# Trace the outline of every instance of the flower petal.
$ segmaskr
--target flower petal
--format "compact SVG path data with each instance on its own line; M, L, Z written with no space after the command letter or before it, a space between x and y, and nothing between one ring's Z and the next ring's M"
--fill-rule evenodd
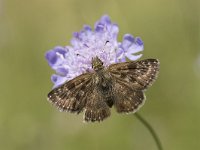
M142 58L142 54L136 55L130 54L132 53L127 53L126 56L129 60L134 61L140 58L141 56Z
M67 77L61 76L54 74L51 76L51 79L54 84L53 88L57 87L61 85L67 81Z
M129 49L129 47L133 44L134 40L134 37L133 36L129 34L125 34L123 38L123 40L121 46L125 51Z
M65 67L59 67L56 69L56 73L60 75L65 76L68 74L69 70Z
M45 56L48 62L48 63L51 67L55 64L57 60L57 56L55 51L51 50L47 52L46 52Z

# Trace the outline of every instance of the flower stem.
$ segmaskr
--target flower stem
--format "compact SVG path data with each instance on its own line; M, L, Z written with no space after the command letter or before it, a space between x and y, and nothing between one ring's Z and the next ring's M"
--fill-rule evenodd
M140 114L136 113L135 114L135 115L137 118L149 131L156 143L158 150L163 150L162 145L158 136L153 128Z

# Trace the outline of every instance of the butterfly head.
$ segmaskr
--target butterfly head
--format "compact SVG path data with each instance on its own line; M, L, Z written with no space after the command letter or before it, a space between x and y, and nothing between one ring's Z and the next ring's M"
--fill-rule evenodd
M104 68L103 63L98 57L94 57L93 59L92 57L92 68L96 71L102 70Z

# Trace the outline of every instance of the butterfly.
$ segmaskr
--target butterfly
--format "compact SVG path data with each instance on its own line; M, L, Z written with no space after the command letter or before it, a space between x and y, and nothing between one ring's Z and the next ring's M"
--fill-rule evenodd
M107 67L104 66L102 60L95 56L92 60L92 65L93 71L84 73L78 76L71 80L66 82L58 87L54 88L48 95L48 100L52 103L61 111L65 111L78 114L84 111L84 121L89 122L102 121L111 115L110 109L113 105L118 113L134 113L144 104L145 100L144 90L151 86L157 77L159 70L159 61L156 59L147 59L139 61L135 61L125 62L113 64Z

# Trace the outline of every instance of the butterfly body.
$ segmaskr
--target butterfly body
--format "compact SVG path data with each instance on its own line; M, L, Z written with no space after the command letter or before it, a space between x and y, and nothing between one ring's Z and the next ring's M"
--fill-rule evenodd
M97 88L98 94L100 94L102 98L107 104L110 107L112 107L113 103L113 98L114 100L113 94L114 96L113 89L113 81L112 77L105 67L103 66L103 62L97 57L92 60L92 65L95 71L92 78L93 87L95 87ZM96 67L95 64L98 64Z
M48 100L58 107L61 111L68 111L74 113L79 113L83 111L85 112L84 119L86 121L101 121L110 116L110 107L115 106L117 113L128 113L137 111L143 104L145 99L144 90L148 88L153 82L156 78L159 70L159 61L155 59L148 59L140 61L119 63L111 65L107 67L104 66L102 61L98 57L92 58L92 64L93 72L89 72L81 75L75 78L52 90L48 95Z

